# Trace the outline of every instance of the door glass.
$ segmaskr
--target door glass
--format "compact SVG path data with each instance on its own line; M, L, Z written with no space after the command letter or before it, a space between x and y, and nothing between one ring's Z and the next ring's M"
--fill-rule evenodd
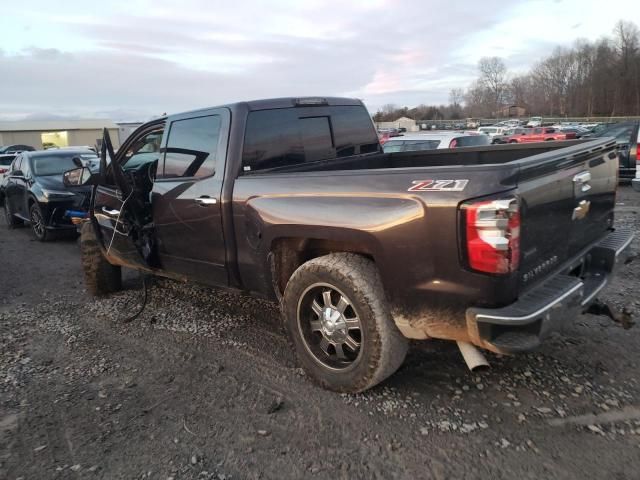
M136 167L142 164L159 160L160 154L160 148L163 132L163 130L155 130L135 141L127 151L125 155L125 160L123 164L124 168L128 169Z
M166 148L164 170L164 178L185 177L192 177L201 178L215 174L217 150L221 124L220 115L208 116L174 121L171 125Z

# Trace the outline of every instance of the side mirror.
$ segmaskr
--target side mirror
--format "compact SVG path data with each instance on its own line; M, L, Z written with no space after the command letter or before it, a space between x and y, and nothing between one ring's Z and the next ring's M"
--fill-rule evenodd
M64 185L68 187L79 186L91 185L95 184L98 176L93 174L88 167L81 167L64 172L63 177L63 181Z

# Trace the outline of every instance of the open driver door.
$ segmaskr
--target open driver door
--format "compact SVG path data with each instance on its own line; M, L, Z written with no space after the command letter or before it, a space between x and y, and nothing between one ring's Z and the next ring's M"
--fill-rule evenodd
M155 239L151 200L151 194L160 156L160 148L164 127L164 119L145 125L134 132L115 154L108 130L104 129L100 160L100 175L94 192L92 204L94 228L107 256L119 263L145 269L158 267L157 251Z

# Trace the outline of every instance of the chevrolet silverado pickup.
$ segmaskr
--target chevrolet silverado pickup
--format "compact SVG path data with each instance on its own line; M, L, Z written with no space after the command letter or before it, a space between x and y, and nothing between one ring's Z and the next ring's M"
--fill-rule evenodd
M106 133L99 171L78 168L64 173L67 185L94 185L89 220L82 226L81 247L87 290L96 296L120 289L122 266L166 277L247 292L280 302L283 322L303 369L320 385L339 392L359 392L372 387L393 373L403 363L410 339L448 339L472 349L514 354L537 348L547 335L590 307L620 261L625 259L632 234L614 227L618 158L613 139L490 146L411 152L383 153L370 116L361 101L341 98L286 98L238 103L163 117L143 125L114 153Z

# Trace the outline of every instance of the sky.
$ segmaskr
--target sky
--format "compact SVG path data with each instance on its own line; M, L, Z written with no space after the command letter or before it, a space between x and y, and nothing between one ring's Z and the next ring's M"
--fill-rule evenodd
M593 40L611 34L615 22L630 12L637 12L636 0L610 0L605 4L591 0L462 0L350 0L346 1L320 0L225 0L112 0L100 2L93 0L24 0L3 2L0 20L0 119L99 118L140 122L158 115L251 99L288 96L345 96L361 98L372 113L386 103L410 106L447 102L450 89L466 87L477 75L477 61L484 56L501 56L511 72L522 72L558 46L569 46L578 38Z

